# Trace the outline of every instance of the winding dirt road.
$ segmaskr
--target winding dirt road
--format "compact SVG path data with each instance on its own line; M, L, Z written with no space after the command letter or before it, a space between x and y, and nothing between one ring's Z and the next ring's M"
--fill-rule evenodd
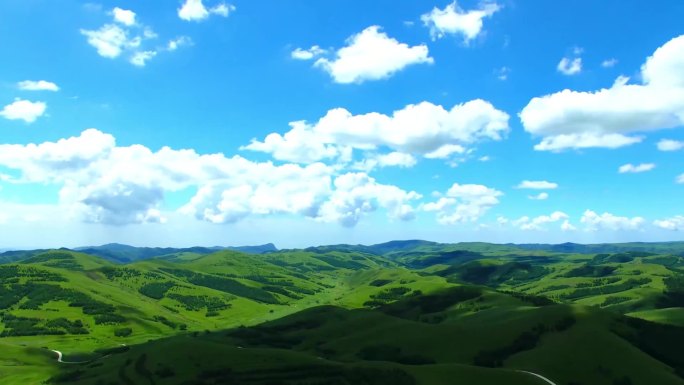
M558 385L555 383L549 379L539 374L533 372L521 370L516 370L519 372L528 374L536 377L542 380L551 385Z

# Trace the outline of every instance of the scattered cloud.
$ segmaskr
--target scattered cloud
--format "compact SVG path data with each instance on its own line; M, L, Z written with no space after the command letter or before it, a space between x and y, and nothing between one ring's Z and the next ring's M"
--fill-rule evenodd
M327 50L320 48L317 44L307 49L297 48L291 52L291 58L298 60L310 60L320 56L327 53Z
M146 65L147 61L153 58L153 57L157 55L157 51L138 51L133 54L130 59L130 63L136 66L142 67Z
M409 168L414 166L417 162L417 161L413 155L404 153L398 152L390 152L392 153L371 156L367 157L361 161L355 163L352 168L369 172L378 167L382 168L387 167L394 167Z
M30 80L26 80L18 83L17 85L20 90L29 91L52 91L54 92L59 91L60 88L53 82L43 80L35 81Z
M684 216L678 215L673 217L654 221L653 224L658 227L662 229L674 231L684 231Z
M533 200L545 200L549 198L549 194L545 192L542 192L536 195L530 195L529 194L528 199Z
M610 230L614 231L623 230L639 230L646 221L641 217L632 217L634 218L616 216L606 212L600 215L591 210L586 210L581 219L581 223L585 224L587 231Z
M166 219L161 210L166 193L195 187L197 192L178 212L212 223L232 223L247 217L273 214L298 215L322 222L338 222L345 226L354 226L364 215L383 208L391 219L406 220L413 218L414 209L410 202L421 198L420 194L391 185L383 184L364 173L345 173L337 176L334 169L321 163L302 166L291 164L275 165L270 162L253 162L238 156L227 157L222 154L199 154L190 149L178 150L165 147L155 152L142 145L118 146L113 136L94 129L89 129L74 137L38 144L18 145L0 144L0 166L16 171L20 174L9 183L40 183L60 186L59 198L60 206L85 222L118 225L134 223L162 223Z
M657 145L658 150L663 151L676 151L680 150L684 148L684 141L680 141L667 139L663 139L658 142Z
M522 230L545 230L544 225L550 223L554 223L563 220L567 221L569 217L566 213L560 211L556 211L549 215L543 215L533 218L526 216L520 218L511 222L514 226L519 228ZM563 224L565 225L565 221Z
M413 191L407 192L395 186L379 184L365 173L348 173L335 178L335 190L330 197L321 207L320 214L317 219L324 222L337 222L347 227L355 226L364 213L375 211L378 205L387 210L390 219L405 220L411 220L415 216L413 207L408 203L413 200L420 199L421 195Z
M180 19L187 21L195 21L197 22L205 20L212 14L224 17L228 17L230 13L236 9L235 6L229 4L223 3L218 4L212 7L207 8L204 4L202 0L186 0L178 10L178 15Z
M464 152L466 146L485 139L500 140L508 131L508 115L482 100L475 100L454 106L448 110L441 106L426 102L407 106L388 115L373 112L361 115L353 115L345 109L341 108L332 109L315 124L300 121L290 123L291 130L284 134L274 133L267 135L263 141L254 140L240 149L270 153L275 159L300 163L310 163L328 159L340 162L349 161L353 150L366 151L388 149L392 152L423 156L429 158L445 158L451 154Z
M119 26L114 24L106 24L97 30L90 30L80 29L81 34L87 37L87 41L91 46L95 47L99 55L103 57L112 59L118 57L125 50L138 48L143 40L138 36L129 39L128 32Z
M421 20L425 26L430 29L430 34L433 40L439 39L449 35L461 35L466 44L480 35L483 29L483 20L490 17L500 10L501 6L493 2L485 2L481 4L479 8L467 11L459 7L456 0L442 9L435 7L431 12L421 15Z
M643 163L638 165L634 165L630 163L631 164L627 164L620 166L618 170L620 174L627 173L640 173L650 171L654 169L655 168L655 164L651 163Z
M347 39L347 46L336 51L332 59L324 57L319 58L314 64L315 67L323 69L331 76L334 82L343 84L356 83L361 83L365 81L384 79L389 77L411 65L424 63L431 64L434 60L429 56L428 47L423 44L412 47L393 38L382 32L380 26L372 26Z
M497 70L495 72L497 79L502 80L500 81L505 81L507 80L510 73L511 73L511 69L508 67L504 66Z
M495 189L483 185L471 184L462 184L454 183L451 188L436 201L422 205L423 210L429 212L435 212L439 223L444 224L451 224L471 222L475 222L480 218L491 208L499 204L498 198L504 194Z
M563 57L557 66L557 70L561 73L568 76L578 74L582 71L582 58L576 58L570 59L572 58Z
M601 64L601 66L605 68L611 68L615 66L618 62L618 60L614 58L604 60Z
M135 25L136 21L136 13L130 10L125 10L118 7L115 7L112 11L113 16L115 21L120 23L126 26L131 26Z
M27 123L33 123L44 114L47 108L47 104L43 102L34 102L17 98L12 103L5 106L3 108L0 112L0 116L10 120L22 120Z
M190 37L186 36L181 36L174 39L169 40L166 47L168 51L174 51L181 47L186 46L192 45L193 43L192 39Z
M574 231L578 230L577 229L573 224L571 224L569 220L565 220L562 224L561 226L561 230L565 232Z
M521 112L520 117L526 131L543 139L534 148L540 151L558 151L593 147L616 148L641 142L643 137L635 134L680 126L684 123L684 40L684 34L669 41L659 48L649 57L641 68L642 84L628 84L628 78L620 76L611 87L591 92L566 90L545 96L533 98Z
M684 184L684 174L679 175L676 179L676 183L680 184Z
M549 190L558 188L558 184L553 182L543 181L534 181L524 180L515 187L521 189L532 189Z

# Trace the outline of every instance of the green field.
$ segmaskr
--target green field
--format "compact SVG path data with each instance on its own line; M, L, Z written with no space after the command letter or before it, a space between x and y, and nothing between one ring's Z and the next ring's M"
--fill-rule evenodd
M0 255L0 303L0 384L9 384L542 384L539 374L557 384L684 384L684 279L684 244L674 243L601 245L499 245L479 243L443 244L420 241L397 241L373 246L338 245L296 250L255 249L256 255L233 250L173 249L97 248L98 256L67 250L13 252ZM53 350L63 353L61 364Z

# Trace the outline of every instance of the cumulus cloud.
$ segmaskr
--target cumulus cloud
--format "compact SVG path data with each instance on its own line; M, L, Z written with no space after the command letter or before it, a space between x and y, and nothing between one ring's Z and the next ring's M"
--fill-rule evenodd
M171 40L164 46L150 47L153 40L160 36L149 26L143 24L138 21L135 12L116 7L110 14L113 19L113 23L108 23L95 30L81 29L81 34L87 38L87 42L96 49L100 56L111 59L126 57L128 62L137 67L143 67L160 52L167 52L174 51L181 46L192 44L190 38L183 36Z
M379 184L365 173L348 173L335 178L335 190L327 201L322 205L318 219L327 222L337 222L347 227L354 226L365 213L375 211L378 206L386 209L390 219L409 220L414 218L414 208L408 203L412 200L420 199L421 195L413 191L407 192L395 186Z
M461 35L466 43L476 38L483 31L483 20L492 16L502 8L494 2L483 2L479 8L467 11L459 7L456 1L442 9L435 7L431 12L421 15L421 21L430 29L430 33L433 40L439 39L447 35Z
M60 186L59 203L68 212L87 222L120 225L132 223L164 222L165 218L161 210L166 193L194 187L198 192L178 211L205 221L216 223L231 223L252 215L291 214L326 222L338 222L345 226L352 226L365 215L379 209L386 210L391 218L402 220L412 219L414 211L411 202L420 198L420 194L403 190L397 186L382 184L364 173L351 173L337 175L333 168L318 162L305 166L291 164L275 165L270 162L253 162L238 156L228 158L222 154L199 154L192 150L176 150L166 147L154 152L143 145L117 146L114 136L90 128L77 136L53 142L23 145L0 144L0 166L19 172L19 176L9 183L44 183Z
M622 174L623 173L640 173L650 171L654 169L655 168L655 164L651 163L643 163L638 165L634 165L630 163L631 164L626 164L619 167L618 172Z
M545 190L554 189L558 188L558 184L556 183L543 180L544 181L536 181L524 180L515 187L521 189L538 189Z
M264 152L271 154L275 159L303 163L308 163L329 159L347 158L353 149L367 151L387 148L393 152L424 156L430 158L444 158L453 153L463 152L465 146L484 139L499 140L508 132L508 115L484 100L474 100L463 104L456 105L448 110L441 106L426 102L407 106L391 115L386 115L374 112L361 115L353 115L345 109L339 108L331 110L317 122L313 124L302 121L290 123L291 130L284 134L271 133L262 141L254 140L242 149Z
M59 87L53 82L42 80L36 81L28 80L18 82L17 86L20 90L29 91L52 91L54 92L59 91Z
M662 229L674 231L684 231L684 216L679 215L672 217L654 221L653 224L658 227Z
M386 154L372 155L367 157L361 161L355 163L352 168L369 172L377 167L383 168L384 167L394 167L409 168L414 166L417 162L417 161L413 155L404 153L398 152L393 152Z
M428 47L424 44L413 46L400 42L384 33L379 26L372 26L347 39L347 46L336 51L333 58L322 57L315 61L314 66L322 69L328 73L336 83L347 84L387 78L411 65L425 63L431 64L434 60L429 56ZM300 57L307 54L300 52Z
M89 30L81 29L80 33L87 37L88 43L95 48L100 56L113 59L119 56L126 49L133 49L139 47L141 42L141 38L129 38L128 32L119 26L114 24L106 24L97 30Z
M308 49L297 48L291 52L291 58L299 60L309 60L327 53L327 50L323 49L316 44Z
M115 7L112 11L113 16L115 21L127 26L133 26L136 22L136 16L135 12L117 7Z
M562 224L561 226L561 230L565 232L574 231L578 230L577 229L573 224L571 224L569 220L565 220Z
M668 139L663 139L658 142L657 145L658 150L663 151L676 151L680 150L684 148L684 141L680 141Z
M536 195L530 195L529 194L528 199L535 200L545 200L549 198L549 194L545 192L542 192Z
M543 215L533 218L526 216L520 218L511 222L514 226L519 228L522 230L545 230L544 225L550 223L554 223L565 219L564 226L566 223L571 226L568 221L569 216L565 213L560 211L556 211L549 215Z
M44 114L47 108L47 104L43 102L34 102L17 98L11 103L3 107L3 108L0 112L0 116L10 120L22 120L27 123L34 123L38 118Z
M641 68L642 84L630 84L627 77L619 77L611 87L592 92L585 92L566 90L545 96L533 98L521 112L520 117L525 130L535 136L542 138L540 143L534 146L537 151L558 151L592 147L617 148L641 142L644 138L637 134L684 125L684 34L669 41L659 48L649 57Z
M187 36L181 36L174 39L169 40L169 41L166 48L168 51L174 51L181 47L190 45L194 44L191 38Z
M601 64L601 66L605 68L611 68L615 66L618 62L618 60L614 58L604 60Z
M455 182L445 194L436 201L425 204L422 207L424 211L435 212L439 223L444 224L451 224L471 222L475 222L480 218L491 208L499 204L498 198L504 194L495 189L483 185L471 184L465 184L461 185Z
M565 75L572 75L579 74L582 69L582 58L576 58L570 59L572 58L563 57L556 67L558 71Z
M140 52L136 52L131 56L130 61L130 63L136 66L142 67L146 65L147 61L151 59L157 55L157 51L138 51Z
M205 20L212 14L224 17L228 17L230 13L236 9L235 6L229 4L223 3L218 4L212 7L207 8L204 4L202 0L186 0L178 10L178 17L183 20L188 21L195 21L197 22Z
M614 231L623 230L640 230L645 221L642 217L633 217L633 218L617 216L606 212L600 215L591 210L586 210L581 219L581 223L585 224L586 230L590 231L605 230L610 230Z

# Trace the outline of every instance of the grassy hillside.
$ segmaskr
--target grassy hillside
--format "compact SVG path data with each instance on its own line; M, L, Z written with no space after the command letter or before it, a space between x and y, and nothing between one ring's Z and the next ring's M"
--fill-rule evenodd
M225 250L202 253L188 250L125 264L70 250L33 251L0 266L0 378L3 384L41 383L48 380L65 383L182 383L198 377L201 383L298 383L439 384L457 377L474 384L539 383L540 379L523 371L541 374L561 384L681 384L684 364L677 349L684 341L684 257L640 251L586 254L521 249L515 246L477 243L443 244L420 241L399 241L371 246L331 246L253 254ZM88 362L83 364L60 364L51 350L61 351L65 362Z

